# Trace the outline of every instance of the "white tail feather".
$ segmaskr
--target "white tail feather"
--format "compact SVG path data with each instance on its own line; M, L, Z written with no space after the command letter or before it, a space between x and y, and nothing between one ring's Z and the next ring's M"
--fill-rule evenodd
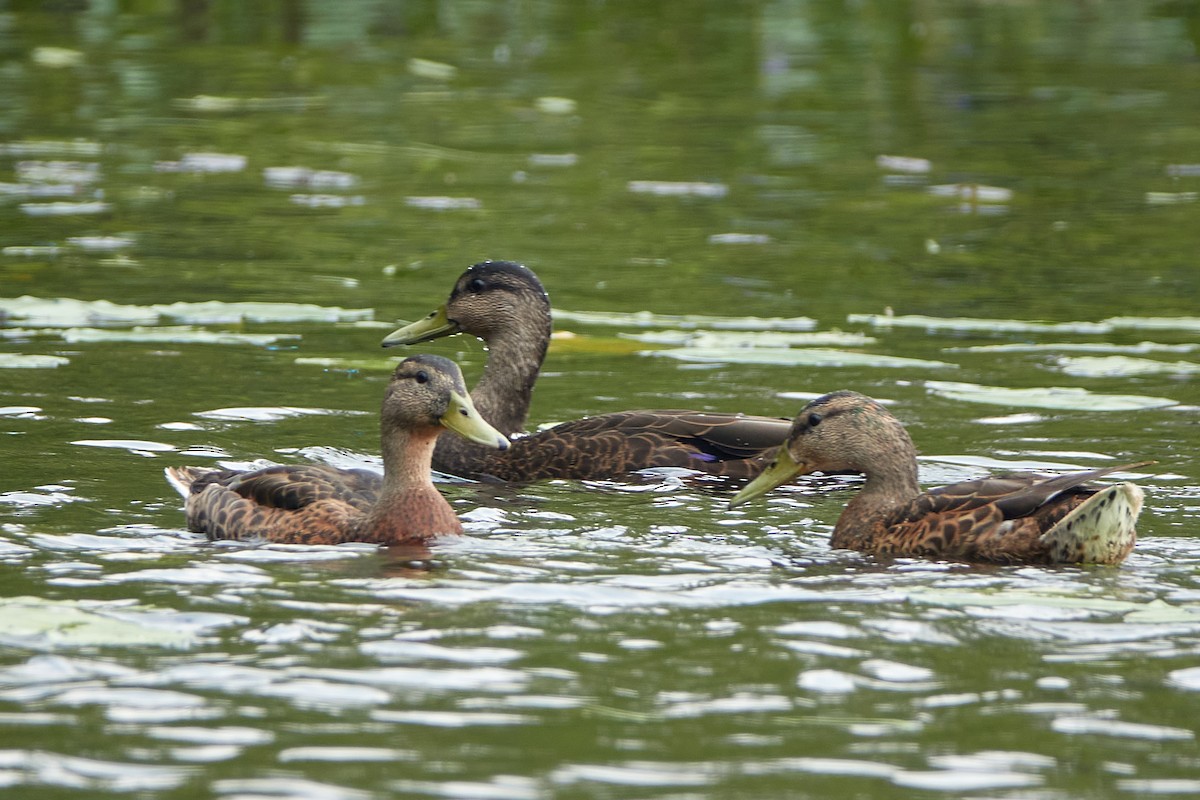
M1102 488L1073 510L1040 537L1042 542L1052 548L1056 561L1064 563L1087 563L1116 564L1123 560L1133 548L1136 538L1136 522L1143 504L1144 494L1141 488L1131 483L1121 483Z
M163 470L169 484L186 500L191 495L191 486L199 476L218 470L204 467L168 467Z

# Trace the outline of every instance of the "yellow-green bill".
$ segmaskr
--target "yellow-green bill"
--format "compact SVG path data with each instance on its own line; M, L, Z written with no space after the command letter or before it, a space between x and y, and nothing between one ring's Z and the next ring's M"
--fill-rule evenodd
M477 411L468 395L457 392L451 392L450 400L447 410L440 420L442 425L469 440L485 446L503 450L509 446L508 438L484 420Z
M772 463L730 500L729 508L734 508L766 493L772 489L789 481L804 470L804 466L796 462L785 447L781 447Z
M381 344L384 348L399 345L409 345L458 333L460 329L456 323L448 319L445 306L443 305L422 319L398 329L389 334L382 340Z

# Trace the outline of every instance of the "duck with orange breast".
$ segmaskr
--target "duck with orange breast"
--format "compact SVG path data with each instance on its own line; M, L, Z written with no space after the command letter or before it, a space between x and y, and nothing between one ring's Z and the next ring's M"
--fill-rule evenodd
M390 545L421 545L440 536L461 534L461 522L431 480L431 458L438 435L449 429L483 447L502 450L509 444L506 437L483 420L472 404L459 369L453 362L439 356L419 355L404 360L396 368L385 393L381 411L381 440L384 474L316 465L279 465L253 471L219 470L197 467L173 467L166 470L167 478L185 498L188 529L206 534L209 539L253 539L296 544L334 544L353 541Z

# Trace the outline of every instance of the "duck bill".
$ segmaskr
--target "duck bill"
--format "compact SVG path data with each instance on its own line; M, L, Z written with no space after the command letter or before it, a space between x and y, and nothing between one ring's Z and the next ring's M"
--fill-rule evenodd
M507 449L509 445L508 438L485 421L475 408L469 396L458 392L452 392L448 408L439 421L445 427L457 433L470 441L489 447L501 450Z
M424 318L418 321L405 326L387 335L381 342L382 347L386 348L399 345L409 345L459 333L460 329L457 323L448 318L444 304Z
M807 464L797 463L785 447L781 447L772 463L738 493L732 499L729 504L729 508L734 508L760 496L802 474L808 471Z

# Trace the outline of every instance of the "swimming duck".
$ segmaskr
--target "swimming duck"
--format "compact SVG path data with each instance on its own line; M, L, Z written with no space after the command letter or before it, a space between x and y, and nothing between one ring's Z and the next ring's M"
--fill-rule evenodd
M1027 474L987 477L921 492L918 482L916 450L905 428L886 408L866 395L840 390L811 401L793 420L791 432L772 463L734 497L729 506L738 506L797 476L814 472L849 471L865 474L865 484L844 510L834 528L830 545L886 557L917 556L976 562L1050 564L1081 563L1118 564L1131 552L1136 540L1135 524L1143 503L1143 490L1129 482L1105 486L1088 485L1084 482L1154 462L1142 462L1051 477Z
M785 419L683 410L641 410L604 414L562 423L522 437L535 383L545 357L551 333L550 303L542 283L529 268L512 262L488 261L471 266L459 277L446 303L423 319L399 329L384 338L382 346L409 345L463 332L484 340L489 354L481 377L471 395L481 414L506 435L515 436L508 451L497 453L448 437L438 443L432 463L436 469L461 476L517 482L555 478L607 480L647 467L683 467L715 475L749 478L760 471L770 451L784 440L791 424Z
M508 445L506 437L486 423L473 406L457 365L440 356L416 355L397 365L384 396L380 420L384 476L365 470L348 470L316 465L279 465L253 471L222 470L194 467L166 468L167 478L185 498L188 530L206 533L209 539L252 539L301 544L331 544L354 541L391 545L422 543L440 534L461 534L462 526L452 509L432 483L430 461L438 435L447 428L484 447L502 449Z

